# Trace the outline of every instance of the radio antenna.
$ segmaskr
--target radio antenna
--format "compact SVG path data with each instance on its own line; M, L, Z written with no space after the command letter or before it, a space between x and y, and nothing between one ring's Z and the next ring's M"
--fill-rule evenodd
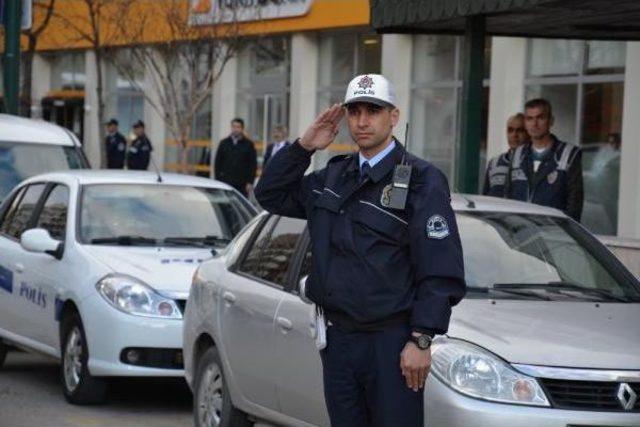
M409 144L410 128L410 124L408 121L406 124L404 140L405 148L405 152L403 153L402 164L406 163L405 162L406 152L410 151L409 150Z

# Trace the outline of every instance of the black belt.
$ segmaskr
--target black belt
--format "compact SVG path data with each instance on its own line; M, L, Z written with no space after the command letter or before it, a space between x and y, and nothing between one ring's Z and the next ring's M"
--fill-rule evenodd
M346 313L339 311L332 311L324 310L324 313L327 320L333 324L341 328L350 332L370 332L383 330L391 326L395 326L403 324L408 324L411 316L410 312L406 311L397 313L383 319L370 322L358 322Z

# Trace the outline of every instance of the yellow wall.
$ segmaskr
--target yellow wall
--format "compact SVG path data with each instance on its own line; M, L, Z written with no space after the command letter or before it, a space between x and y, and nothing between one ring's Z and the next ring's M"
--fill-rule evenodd
M369 0L315 0L308 14L304 16L244 23L238 27L241 35L258 35L363 26L369 25ZM110 45L123 45L140 42L152 43L170 39L170 31L163 19L158 18L160 13L147 13L155 8L162 7L168 0L130 0L136 2L134 7L140 9L130 11L129 16L115 20L110 18L119 14L117 1L101 0L105 2L105 16L109 17L104 20L101 34L104 41ZM84 49L90 47L90 42L79 34L83 32L89 33L90 29L85 0L61 0L56 2L55 14L65 17L64 19L54 15L49 25L38 41L37 51ZM143 34L135 40L126 40L121 37L117 27L129 25L133 28L140 25L139 16L148 16L148 21ZM194 28L187 38L212 35L211 28ZM42 20L42 11L35 10L35 21ZM184 0L184 15L188 7L188 1ZM218 34L225 32L225 27L219 27Z

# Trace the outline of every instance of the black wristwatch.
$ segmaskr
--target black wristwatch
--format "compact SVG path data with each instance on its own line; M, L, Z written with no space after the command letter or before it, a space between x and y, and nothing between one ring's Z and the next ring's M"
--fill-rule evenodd
M410 341L414 343L421 350L425 350L429 349L432 343L433 338L430 336L426 334L422 334L419 336L414 336L412 333L410 336Z

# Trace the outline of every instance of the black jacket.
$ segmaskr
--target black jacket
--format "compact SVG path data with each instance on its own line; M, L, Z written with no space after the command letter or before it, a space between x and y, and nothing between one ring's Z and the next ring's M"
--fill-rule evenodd
M413 329L429 333L444 333L448 328L451 310L465 294L464 272L462 250L455 217L451 206L447 180L436 167L410 154L396 140L396 147L373 168L364 182L360 181L358 155L337 156L330 160L326 168L304 176L312 154L296 143L284 148L271 159L255 189L256 200L269 212L308 220L312 246L312 270L307 283L307 296L324 309L330 319L330 313L340 313L340 317L347 316L359 325L376 324L405 314ZM400 163L404 154L412 169L412 177L405 210L388 208L388 192L395 166Z
M107 160L107 169L123 169L125 162L125 158L127 147L127 142L123 135L118 132L114 134L105 137Z
M534 172L532 153L532 144L529 142L517 148L511 157L509 178L507 184L507 198L524 201L555 208L561 210L574 219L580 221L583 207L584 195L581 156L581 151L579 147L559 140L552 134L553 144L542 160L538 170Z
M227 137L221 141L217 150L215 158L214 169L215 178L232 186L245 195L245 188L246 184L253 184L256 175L257 163L257 155L252 141L243 137L234 144L231 137Z
M153 149L151 143L145 134L133 140L127 154L127 167L131 170L147 170L150 162L150 154Z

